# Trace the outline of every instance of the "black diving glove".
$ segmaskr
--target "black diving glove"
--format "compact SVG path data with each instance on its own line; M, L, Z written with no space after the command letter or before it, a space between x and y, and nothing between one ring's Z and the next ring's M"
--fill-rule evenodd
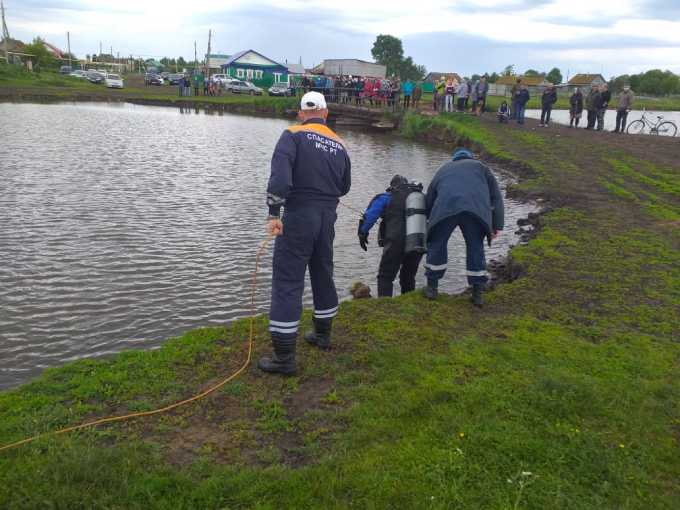
M357 233L359 240L360 247L365 251L367 251L368 239L368 233L364 233L362 232L362 228L364 224L364 218L362 217L359 222Z

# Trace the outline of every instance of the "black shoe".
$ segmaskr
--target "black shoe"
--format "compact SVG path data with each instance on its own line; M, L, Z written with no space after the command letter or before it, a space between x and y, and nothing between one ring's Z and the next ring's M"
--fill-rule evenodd
M483 307L483 300L482 296L483 288L483 284L473 284L472 289L472 301L475 306L479 307Z
M258 368L264 372L273 373L278 373L286 375L291 375L296 372L295 351L296 339L292 339L284 340L276 337L272 337L273 353L271 357L262 357L258 363Z
M331 346L331 332L333 319L321 319L313 318L313 330L306 333L304 337L307 342L322 350L330 350Z
M430 300L434 300L437 299L438 295L438 286L436 281L428 281L428 282L427 286L423 289L423 292L426 298Z

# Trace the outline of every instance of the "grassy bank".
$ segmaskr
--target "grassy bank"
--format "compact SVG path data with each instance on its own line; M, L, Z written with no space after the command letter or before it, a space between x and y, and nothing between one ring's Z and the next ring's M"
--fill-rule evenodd
M635 110L640 110L644 108L648 110L665 111L680 111L680 99L676 98L636 98L634 105ZM495 111L500 105L503 100L510 104L510 97L494 96L487 97L487 108ZM540 95L533 94L527 104L527 109L541 109L541 99ZM564 109L568 110L570 106L568 97L564 97L560 95L553 109ZM432 94L425 94L422 101L431 104L432 98ZM611 103L611 109L616 108L616 94L613 94L614 98Z
M157 105L173 105L178 104L214 107L230 111L249 111L253 113L265 113L281 115L297 106L295 98L287 98L263 96L253 96L227 93L221 96L199 96L179 97L177 86L144 86L143 81L138 77L128 80L124 89L108 89L103 85L95 85L84 80L60 75L56 73L30 73L14 70L9 71L6 66L0 66L0 99L48 100L125 101Z
M102 85L95 85L83 80L61 75L53 72L31 73L16 68L0 64L0 96L43 96L58 99L75 99L86 97L97 99L114 99L122 100L129 98L134 100L147 99L154 101L211 103L220 104L244 104L265 106L274 111L279 112L296 107L294 99L262 96L253 98L236 94L227 94L217 97L178 97L177 86L144 86L142 77L135 75L126 76L126 88L122 90L107 89ZM643 109L665 111L680 111L680 98L638 98L635 102L635 110ZM488 108L495 111L503 100L509 101L509 98L490 96L487 102ZM528 109L541 109L540 96L533 96L527 105ZM568 98L560 96L555 106L556 109L569 109ZM421 105L432 105L432 94L424 94ZM612 109L617 105L615 99L612 103Z
M287 379L261 375L254 367L212 397L174 413L45 440L0 454L0 507L5 508L520 508L677 508L680 504L680 351L678 324L680 301L680 177L675 148L665 140L643 140L560 130L519 129L468 116L444 115L430 118L408 115L403 125L404 135L438 144L467 144L515 169L523 178L513 193L546 198L549 211L541 217L538 235L527 245L514 249L507 268L510 281L495 288L483 310L473 309L464 295L428 302L418 293L393 299L344 302L335 329L335 349L327 354L299 344L300 375ZM47 371L34 382L0 395L0 444L89 418L152 408L192 394L238 368L245 355L246 321L222 327L193 331L153 352L125 352L108 361L85 360ZM256 356L268 350L265 318L257 321Z

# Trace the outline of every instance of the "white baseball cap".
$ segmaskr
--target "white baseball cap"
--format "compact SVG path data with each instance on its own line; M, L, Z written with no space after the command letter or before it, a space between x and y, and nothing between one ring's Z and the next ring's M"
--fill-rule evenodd
M324 97L320 92L312 91L308 92L302 97L300 105L302 110L313 110L326 109L327 105Z

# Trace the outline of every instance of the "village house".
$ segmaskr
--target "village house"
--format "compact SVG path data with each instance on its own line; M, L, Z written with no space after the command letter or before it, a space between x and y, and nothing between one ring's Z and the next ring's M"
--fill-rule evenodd
M463 79L457 73L453 72L446 73L436 72L431 72L424 78L423 91L427 93L432 93L434 90L434 84L440 81L442 77L446 80L451 77L460 83Z
M231 55L221 54L205 54L205 60L206 64L211 73L217 73L221 71L221 66L227 63Z
M571 87L589 88L594 85L600 86L601 85L607 83L603 76L600 74L577 74L568 81L568 86Z
M358 76L374 78L386 78L386 66L357 59L327 59L312 69L312 74L334 76Z
M301 63L287 63L286 61L285 65L288 71L288 81L289 85L295 84L296 85L301 83L303 78L305 74L307 74L303 64Z
M253 50L244 50L233 55L220 65L222 72L233 78L249 81L260 87L265 88L269 87L274 83L288 83L288 68L285 66Z
M489 86L489 94L497 96L509 96L513 86L517 83L517 79L521 79L523 84L525 84L528 88L530 95L541 94L549 84L545 77L540 75L536 76L535 75L527 76L508 75L499 77L497 81Z

